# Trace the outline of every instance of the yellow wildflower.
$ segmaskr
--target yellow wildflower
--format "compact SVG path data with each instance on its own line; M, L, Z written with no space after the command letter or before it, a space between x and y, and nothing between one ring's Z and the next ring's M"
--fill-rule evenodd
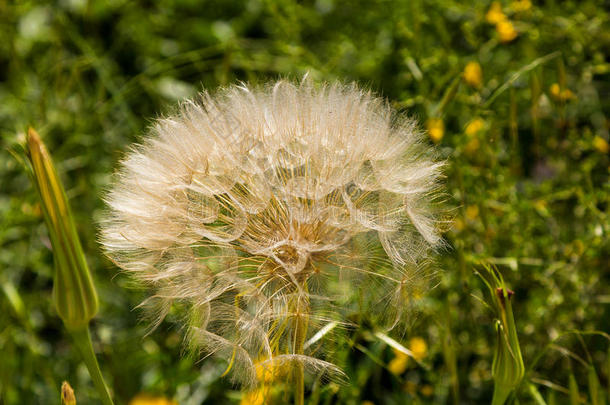
M239 405L265 405L270 398L270 390L268 386L264 385L261 388L248 392L243 395Z
M479 209L478 206L474 205L473 205L466 207L466 211L465 213L466 217L470 220L474 220L478 218L479 213Z
M406 369L408 365L409 360L409 356L403 352L397 349L393 349L394 357L388 365L388 370L396 375L401 375ZM427 353L427 345L425 341L420 337L414 337L409 340L409 350L411 351L413 358L419 361L426 357Z
M603 153L608 153L610 150L610 146L608 142L603 138L599 136L595 136L593 140L593 146L599 151Z
M429 397L433 395L434 394L434 390L432 386L427 384L422 386L421 391L422 395Z
M144 394L139 394L130 401L128 405L178 405L177 401L167 399L163 397L155 397Z
M429 136L433 142L438 143L441 141L444 135L444 123L442 119L438 118L429 118L426 124Z
M575 97L573 92L571 90L567 89L562 89L560 85L557 83L555 83L550 86L549 91L553 99L557 101L566 101L571 99Z
M427 345L424 339L420 337L412 337L409 342L409 349L413 353L413 357L417 360L421 360L426 357L427 353Z
M560 97L563 101L565 101L571 99L575 97L572 91L568 89L565 89L561 92Z
M486 21L491 24L496 24L502 21L506 20L506 17L502 10L502 7L499 1L494 1L491 5L486 15Z
M466 83L471 86L477 88L481 86L482 82L482 71L481 67L479 63L475 61L471 61L464 67L463 77Z
M474 136L475 135L484 128L485 124L484 120L480 118L475 118L467 124L465 131L466 135L470 137Z
M561 91L560 87L558 83L555 83L550 86L550 93L553 98L558 99L560 96Z
M408 363L408 356L401 351L394 349L393 350L395 356L388 365L388 370L392 373L396 375L400 375L406 370Z
M501 20L496 25L496 30L500 38L501 42L507 43L513 40L517 37L517 33L511 21L506 20Z

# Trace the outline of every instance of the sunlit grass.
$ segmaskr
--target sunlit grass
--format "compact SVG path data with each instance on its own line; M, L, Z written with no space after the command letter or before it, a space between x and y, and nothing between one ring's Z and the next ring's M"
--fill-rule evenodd
M599 1L514 1L465 3L456 1L353 2L341 1L216 2L205 5L179 0L160 2L120 1L0 2L0 130L3 150L24 142L28 124L38 129L54 156L100 296L99 321L91 324L96 355L119 404L135 398L173 398L181 404L240 403L243 394L220 378L228 363L218 360L181 359L180 311L172 311L156 333L147 337L134 308L146 294L122 288L130 282L100 255L95 224L104 206L99 198L126 146L138 138L156 115L170 113L176 100L240 80L260 83L285 74L297 79L308 73L314 80L354 80L387 97L390 103L426 124L448 166L446 198L454 213L453 227L444 236L450 247L442 253L437 287L422 302L407 334L397 343L411 351L410 339L420 336L428 345L423 360L398 362L396 349L378 338L374 317L347 307L359 328L334 327L335 339L323 349L338 359L351 380L346 385L315 383L307 394L313 403L458 403L489 404L493 392L492 363L496 342L493 313L481 302L490 299L485 286L472 272L482 261L496 266L513 292L513 311L526 371L522 384L515 392L521 402L601 403L609 388L608 338L592 331L608 331L610 225L609 144L609 13ZM93 403L97 395L52 305L53 258L40 204L22 166L6 151L0 154L0 385L2 403L59 403L61 381L70 380L79 403Z

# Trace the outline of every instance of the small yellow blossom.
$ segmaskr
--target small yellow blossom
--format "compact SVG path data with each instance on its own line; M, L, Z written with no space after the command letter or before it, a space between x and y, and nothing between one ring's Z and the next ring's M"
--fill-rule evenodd
M593 146L599 151L603 153L608 153L610 150L610 146L608 142L603 138L599 136L595 136L593 140Z
M568 89L565 89L561 92L560 97L563 101L569 100L575 97L572 91Z
M444 135L444 123L442 119L438 118L429 118L426 124L429 136L433 142L438 143L441 141Z
M518 34L513 25L511 21L505 20L501 20L496 25L496 30L499 36L501 42L506 43L510 42L516 38Z
M427 345L424 339L420 337L412 337L409 342L409 348L413 354L413 357L417 360L421 360L426 357L427 353Z
M480 118L475 118L467 124L465 131L466 135L467 135L471 137L475 135L484 128L485 124L484 120Z
M140 394L133 398L129 403L129 405L178 405L177 401L167 399L163 397L155 397L144 394Z
M244 394L240 402L240 405L264 405L268 403L270 398L270 390L268 386L265 385L260 388L250 391Z
M471 86L477 88L481 86L482 82L482 71L481 67L479 63L474 61L470 61L464 68L463 77L466 83Z
M530 0L515 0L517 1L513 1L511 5L512 9L516 12L521 12L529 10L531 8L532 4Z
M553 98L558 99L560 96L561 91L560 87L558 83L555 83L550 86L550 93Z
M557 101L566 101L571 99L575 97L574 93L571 90L567 89L562 89L560 85L557 83L555 83L550 86L549 91L553 99Z
M491 5L486 15L486 21L491 24L496 24L502 21L506 20L506 17L502 10L502 7L499 1L494 1Z
M421 391L422 395L429 397L433 395L434 394L434 390L432 386L427 384L422 386Z
M393 350L395 356L388 365L388 370L392 373L396 375L400 375L406 370L408 363L408 356L401 351L394 349Z
M468 218L470 220L475 220L478 218L479 214L479 209L477 205L471 205L466 208L466 213L465 211L466 218Z

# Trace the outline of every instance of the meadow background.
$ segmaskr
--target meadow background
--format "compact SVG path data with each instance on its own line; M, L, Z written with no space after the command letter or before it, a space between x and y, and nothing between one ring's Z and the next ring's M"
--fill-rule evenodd
M395 108L418 118L449 163L446 174L447 202L454 216L453 227L444 235L449 247L440 255L438 284L423 300L420 311L402 342L419 356L421 364L401 356L376 338L367 322L339 344L338 361L351 379L347 387L330 383L319 389L311 404L489 404L492 392L491 365L495 342L494 313L483 303L490 300L484 285L474 272L481 259L497 266L513 291L514 312L529 380L546 403L569 403L568 387L579 386L580 403L593 403L591 392L597 378L599 389L610 395L610 347L605 335L572 332L610 331L610 152L610 4L606 1L463 1L453 0L367 1L328 0L306 1L84 0L0 1L0 7L0 404L58 404L60 382L69 379L81 404L96 404L97 398L87 372L51 304L53 258L36 193L23 168L7 151L22 143L27 125L35 127L48 145L67 188L80 234L100 295L101 309L91 328L98 358L118 405L144 393L174 399L182 405L240 403L241 393L220 376L226 367L224 360L183 358L180 333L173 314L149 337L135 307L147 293L125 287L127 280L99 251L96 223L104 206L100 197L128 144L138 140L154 117L171 111L177 100L239 80L257 83L280 77L300 78L307 73L316 80L355 81L388 99ZM521 404L538 403L525 385L518 396Z

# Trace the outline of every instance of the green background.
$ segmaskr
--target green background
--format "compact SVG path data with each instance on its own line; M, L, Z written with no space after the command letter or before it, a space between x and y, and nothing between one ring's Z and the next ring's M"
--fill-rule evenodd
M493 387L490 370L495 342L494 315L484 303L490 297L473 270L481 259L497 265L514 293L513 305L528 376L548 403L568 403L567 388L573 374L585 403L591 403L591 366L608 394L609 371L608 342L602 335L562 335L570 331L610 331L609 155L607 150L610 104L610 6L604 1L541 1L520 10L520 2L502 1L503 10L519 34L508 43L500 41L494 25L486 22L489 1L425 0L400 1L271 1L117 0L0 1L0 307L0 404L58 404L61 380L70 380L81 404L97 403L97 394L51 303L53 259L36 194L22 166L7 152L22 143L28 124L40 131L64 180L87 256L100 293L101 309L91 328L101 366L119 405L144 392L175 398L181 405L239 403L241 393L220 376L227 365L224 360L183 358L179 325L173 315L148 337L135 306L145 297L99 251L96 225L104 206L100 198L128 144L138 140L155 117L173 110L177 100L239 80L257 83L280 77L300 78L307 73L317 81L354 81L389 99L394 107L426 123L429 118L442 118L445 129L437 151L450 162L446 173L447 203L455 223L445 236L449 247L440 254L438 285L430 291L403 342L417 335L429 346L423 367L412 362L397 376L386 369L394 354L365 324L342 343L337 362L351 378L347 386L328 384L319 391L319 403L361 404L452 403L452 386L457 380L460 404L488 404ZM466 63L475 61L482 67L482 85L473 88L461 78ZM485 124L476 134L466 135L467 124L477 117ZM535 403L526 389L518 394L520 403ZM573 94L562 98L550 89L554 85Z

